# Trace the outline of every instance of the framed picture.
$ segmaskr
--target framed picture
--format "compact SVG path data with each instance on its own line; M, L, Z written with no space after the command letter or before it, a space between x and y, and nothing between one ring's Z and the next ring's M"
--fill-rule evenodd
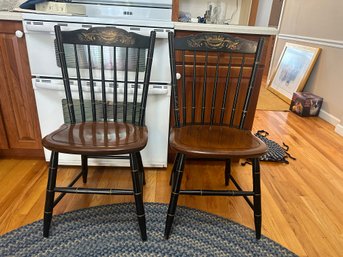
M302 91L311 72L320 52L320 48L316 48L312 47L289 43L286 43L277 65L276 70L272 76L270 81L268 85L268 89L275 94L288 103L290 103L294 92Z

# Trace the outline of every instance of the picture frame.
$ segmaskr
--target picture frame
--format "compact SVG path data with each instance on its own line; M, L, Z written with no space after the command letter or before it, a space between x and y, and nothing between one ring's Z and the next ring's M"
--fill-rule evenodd
M319 48L313 47L290 43L287 42L285 45L275 70L268 85L267 89L273 93L286 102L290 104L292 99L293 93L296 92L302 91L308 79L318 57L321 49Z

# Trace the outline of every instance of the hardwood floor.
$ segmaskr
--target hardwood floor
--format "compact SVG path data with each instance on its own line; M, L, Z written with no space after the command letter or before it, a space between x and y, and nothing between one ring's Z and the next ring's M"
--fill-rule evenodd
M289 152L298 159L287 164L261 162L262 184L262 199L263 221L262 233L294 252L300 256L342 256L343 248L343 138L334 132L333 126L318 118L301 118L292 113L285 112L257 111L254 123L254 131L261 129L267 130L270 134L269 138L281 144L285 142L290 148ZM0 159L0 234L4 233L42 218L47 176L47 164L41 160L25 159ZM180 196L179 204L199 209L225 217L244 225L253 228L253 215L251 210L242 198L234 197L212 197ZM216 186L224 188L224 165L219 162L193 162L186 166L183 187L209 187ZM146 169L147 183L144 189L144 198L146 202L162 202L167 203L169 200L170 188L168 184L171 165L166 169ZM67 195L56 207L55 214L91 206L121 202L134 201L132 196L115 196ZM123 187L132 187L128 168L112 168L90 168L88 186ZM233 174L243 187L251 187L251 176L250 167L244 167L236 163L233 169ZM65 167L59 170L59 184L65 184L74 174L75 167Z

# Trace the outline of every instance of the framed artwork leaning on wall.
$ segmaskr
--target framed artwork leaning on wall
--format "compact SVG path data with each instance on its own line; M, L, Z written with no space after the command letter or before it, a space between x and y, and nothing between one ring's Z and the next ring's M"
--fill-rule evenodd
M294 92L302 91L318 57L320 52L320 48L311 47L307 46L290 43L287 42L285 45L275 70L268 85L268 90L272 92L288 103L291 103L292 96Z

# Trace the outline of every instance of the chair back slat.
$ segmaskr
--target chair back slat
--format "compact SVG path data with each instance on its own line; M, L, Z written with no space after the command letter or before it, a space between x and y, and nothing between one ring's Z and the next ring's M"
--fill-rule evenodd
M138 82L139 80L139 69L140 61L139 63L140 57L139 59L140 53L140 48L139 50L138 48L136 57L137 59L136 64L136 68L135 81L133 90L134 90L133 96L133 100L132 117L132 123L135 123L136 117L137 105L137 101L139 86Z
M243 57L241 62L239 75L235 89L234 99L232 108L230 122L230 126L233 126L234 123L237 106L238 99L240 91L241 84L243 72L245 61L245 56L243 53Z
M217 60L215 72L215 79L213 88L212 97L211 113L210 124L213 125L214 121L215 110L216 106L217 92L218 81L219 71L219 62L220 56L218 51L217 56Z
M125 68L124 81L124 92L123 109L123 121L126 122L127 120L127 115L128 93L128 49L126 46L125 51L125 58L124 63Z
M230 54L228 66L228 70L226 75L225 86L224 92L222 100L222 106L220 112L220 125L223 125L224 118L226 107L227 101L226 101L228 93L230 78L231 80L231 67L232 57Z
M244 128L246 118L248 111L255 111L250 108L251 98L256 82L255 78L262 49L262 42L251 41L221 33L201 33L180 38L174 38L174 33L169 33L172 85L173 125L177 127L188 125L199 124L220 125L240 128ZM180 73L182 78L178 81L175 73Z
M194 79L192 85L192 103L191 118L193 124L195 122L195 118L196 100L196 80ZM196 51L194 51L193 54L193 77L195 78L197 77L196 74Z
M77 83L79 94L80 107L82 123L86 121L85 108L84 100L83 91L81 80L80 68L79 63L79 57L78 53L77 46L76 44L72 44L74 45L75 59L76 71L77 79Z
M106 82L105 73L104 55L104 50L103 46L100 46L101 54L101 85L102 95L102 99L101 104L102 102L103 119L106 123L107 119L107 109L106 92L106 87L105 80Z
M152 31L150 36L144 36L113 27L99 27L70 31L61 31L60 26L55 26L57 52L58 52L57 62L61 67L65 89L66 99L61 101L64 106L65 123L73 123L90 121L119 122L127 122L142 126L145 124L145 113L148 94L156 33Z
M117 121L118 103L118 89L117 72L117 66L116 61L113 61L113 121ZM113 60L117 60L116 53L116 48L114 45L113 50Z
M207 92L206 88L207 75L208 57L208 51L206 51L205 56L204 73L203 88L202 99L201 116L201 123L204 123L205 118L206 100L206 92Z
M186 96L186 81L185 83L186 78L186 74L185 59L185 51L182 51L182 90L182 106L183 118L183 122L184 126L186 124L187 114L186 109L187 105Z
M89 77L89 81L91 102L92 118L94 122L97 120L96 115L96 106L95 97L94 84L93 73L92 60L91 53L91 49L90 45L87 45L88 53L88 59L89 67L88 65Z

